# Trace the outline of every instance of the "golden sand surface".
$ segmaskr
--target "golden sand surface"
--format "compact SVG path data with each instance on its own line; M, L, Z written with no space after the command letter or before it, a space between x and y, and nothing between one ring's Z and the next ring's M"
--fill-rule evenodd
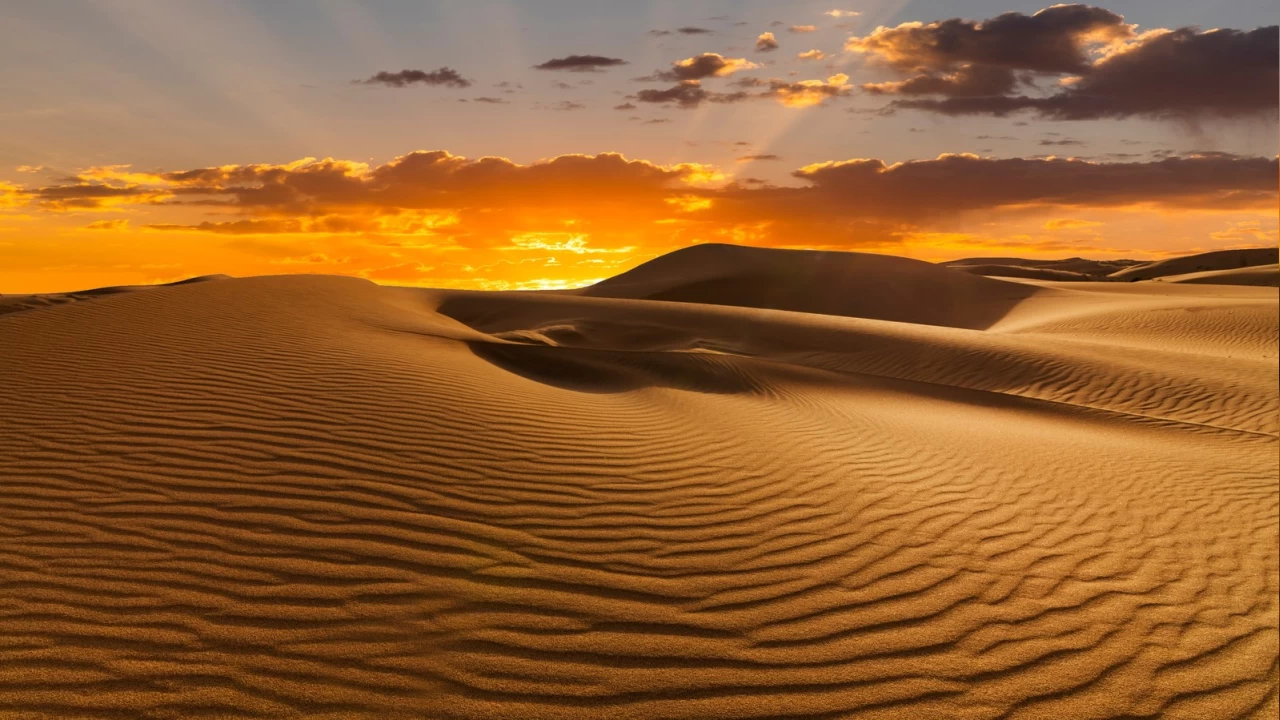
M1276 718L1279 621L1277 289L1190 283L1009 282L895 257L705 246L675 253L582 292L491 293L394 288L332 275L224 278L149 289L4 300L0 322L0 717L9 718L1215 718Z

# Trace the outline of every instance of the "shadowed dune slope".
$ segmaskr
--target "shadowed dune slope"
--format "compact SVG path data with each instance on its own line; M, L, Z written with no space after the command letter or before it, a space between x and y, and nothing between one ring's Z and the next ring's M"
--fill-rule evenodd
M1280 265L1274 263L1267 265L1259 265L1250 267L1213 270L1160 277L1156 281L1172 283L1206 284L1274 287L1280 286Z
M1037 277L1048 280L1068 280L1091 279L1099 280L1122 269L1144 263L1134 260L1097 260L1075 257L1064 259L1047 260L1018 258L969 258L939 263L943 266L962 269L979 275L998 275L1008 277ZM1026 274L1013 274L1007 268L1021 268ZM1068 276L1052 277L1056 273L1066 273L1085 277L1072 277ZM1041 275L1029 274L1041 270Z
M322 275L231 279L107 296L0 316L0 716L123 718L1011 718L1266 718L1278 713L1277 290L1160 283L1007 284L949 270L938 276L974 295L1028 290L978 329L744 307L565 294L422 291ZM698 285L693 271L664 288L655 273L603 288L645 296ZM817 284L824 306L886 314ZM884 263L877 272L903 267L904 283L925 286L916 263Z
M1254 266L1276 264L1280 255L1280 251L1276 247L1218 251L1178 257L1129 267L1111 274L1111 279L1128 281L1147 280L1174 275L1208 271L1245 268Z
M705 244L678 250L583 290L585 296L657 300L763 308L979 329L987 327L1019 301L1035 293L1035 288L1005 283L911 259L865 253L770 249L718 244Z
M949 266L976 275L996 277L1026 278L1053 281L1088 281L1098 279L1094 276L1084 274L1079 272L1040 267L1033 267L1014 264L1004 265L985 265L971 265Z

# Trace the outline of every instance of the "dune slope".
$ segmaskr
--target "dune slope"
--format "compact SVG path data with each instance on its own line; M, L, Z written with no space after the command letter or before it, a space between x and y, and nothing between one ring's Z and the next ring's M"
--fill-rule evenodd
M1176 283L1234 285L1275 287L1280 286L1280 265L1274 263L1247 267L1204 271L1159 277L1157 281Z
M335 277L288 276L188 284L16 312L0 317L0 667L0 715L61 717L604 718L857 718L1274 717L1277 707L1277 297L1275 289L1115 283L1026 286L1021 301L997 294L977 311L885 310L833 295L796 305L920 317L919 323L623 297L418 291ZM648 277L604 287L615 295L698 297L702 263L665 289ZM998 282L956 272L942 291L982 295ZM794 299L791 286L731 299Z
M1126 281L1147 280L1169 276L1198 272L1244 268L1261 265L1276 264L1280 251L1276 247L1217 251L1178 257L1128 267L1111 274L1109 278Z
M581 291L585 296L658 300L763 308L979 329L986 327L1023 299L1035 293L1034 288L997 281L911 259L865 253L777 250L706 243L673 252Z

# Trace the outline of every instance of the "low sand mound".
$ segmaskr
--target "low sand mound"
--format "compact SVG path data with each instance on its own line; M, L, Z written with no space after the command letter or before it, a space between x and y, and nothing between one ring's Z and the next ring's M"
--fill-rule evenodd
M763 308L976 329L987 327L1013 306L1036 292L1035 288L993 280L911 259L863 253L768 249L707 243L670 253L581 291L585 296L657 300Z
M1011 267L1058 272L1071 273L1094 279L1101 279L1117 271L1143 263L1139 261L1126 259L1116 260L1097 260L1075 257L1049 260L1001 257L991 258L968 258L940 263L947 267L967 269L973 273L971 268L988 267L1004 268ZM1046 276L1039 279L1057 279L1074 280L1078 278L1053 278ZM1034 277L1030 275L1010 275L1006 273L1006 277ZM977 274L991 275L996 273L982 272Z
M1037 287L986 331L725 305L530 293L481 293L387 288L349 277L294 276L238 279L121 293L0 318L0 714L18 717L637 718L1275 718L1280 584L1277 449L1276 289L1156 283L1075 283ZM931 276L985 288L994 281L950 271ZM885 262L876 269L905 268L905 283L920 283L917 264Z
M166 284L148 285L113 286L63 293L0 295L0 315L27 310L58 305L123 293L142 291L165 287L172 287L195 283L229 279L229 275L216 274L194 277Z
M992 277L1022 278L1053 281L1072 282L1094 281L1096 277L1078 272L1048 268L1017 265L964 265L954 267L959 270L977 275Z
M1270 264L1241 268L1233 268L1221 270L1213 270L1161 277L1154 281L1158 282L1200 284L1277 287L1280 283L1280 264Z
M1126 281L1147 280L1169 276L1208 271L1236 269L1264 265L1276 264L1280 258L1280 250L1273 247L1220 251L1177 257L1126 268L1110 275L1110 279Z

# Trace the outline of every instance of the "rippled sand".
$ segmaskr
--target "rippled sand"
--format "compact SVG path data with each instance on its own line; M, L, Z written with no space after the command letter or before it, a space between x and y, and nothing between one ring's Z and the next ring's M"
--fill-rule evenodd
M470 293L386 288L353 278L305 276L232 279L12 304L0 319L0 717L665 718L1275 718L1278 646L1277 289L1160 283L1011 283L897 258L712 248L683 252L579 294Z

